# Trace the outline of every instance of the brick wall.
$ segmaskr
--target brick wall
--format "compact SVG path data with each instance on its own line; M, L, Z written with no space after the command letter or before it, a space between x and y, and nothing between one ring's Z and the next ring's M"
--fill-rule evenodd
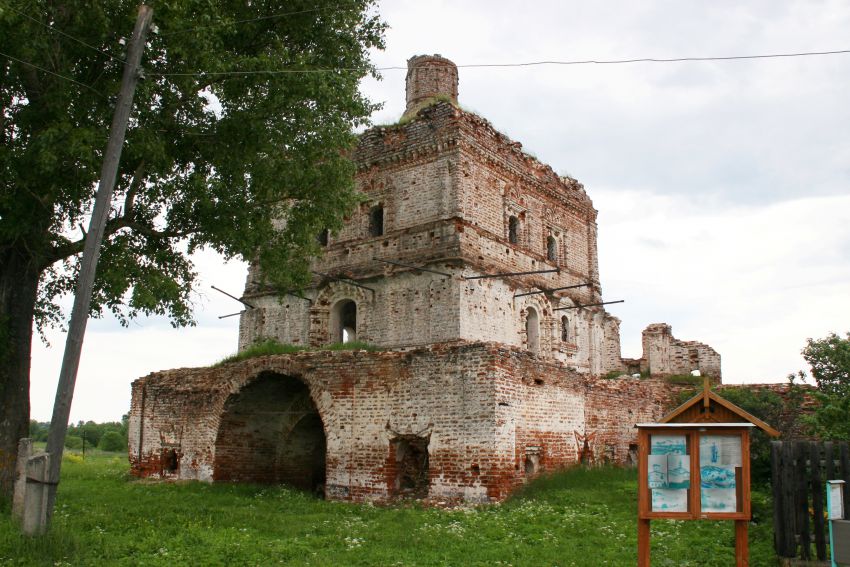
M247 480L259 482L286 482L309 489L323 489L330 499L387 500L397 493L396 440L424 438L428 453L427 497L432 500L499 501L517 486L540 473L575 464L579 458L575 435L597 432L599 441L615 446L612 459L624 463L634 438L633 423L660 418L671 391L663 381L623 379L595 381L555 361L546 362L524 350L491 343L439 345L405 352L311 352L262 357L212 368L172 370L149 375L134 382L130 421L130 461L136 475L205 480ZM176 467L169 464L169 456L176 456Z
M648 370L650 374L655 376L674 375L688 375L694 370L699 370L702 374L714 377L719 380L721 376L721 361L719 353L706 344L695 341L683 341L673 337L670 325L662 323L649 325L642 333L643 351L643 356L641 360L642 369Z

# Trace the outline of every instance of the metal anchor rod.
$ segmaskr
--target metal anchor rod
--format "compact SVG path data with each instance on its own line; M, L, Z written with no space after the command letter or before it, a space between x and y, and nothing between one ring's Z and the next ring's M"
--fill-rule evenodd
M586 307L606 305L609 304L622 303L626 300L617 300L613 301L604 302L589 304L572 306L557 308L553 309L553 311L560 310L565 310L582 308Z
M440 275L451 278L452 274L447 273L438 271L423 267L419 267L395 261L384 260L376 258L373 259L380 262L413 269L420 271L428 272Z
M477 276L463 276L463 279L469 280L490 278L510 276L530 275L535 274L560 272L560 268L554 268L556 269L551 269L531 271L517 272L501 273Z
M514 298L519 297L538 294L547 293L564 290L590 286L594 285L590 282L580 284L563 287L548 289L543 289L536 291L528 292L514 295Z

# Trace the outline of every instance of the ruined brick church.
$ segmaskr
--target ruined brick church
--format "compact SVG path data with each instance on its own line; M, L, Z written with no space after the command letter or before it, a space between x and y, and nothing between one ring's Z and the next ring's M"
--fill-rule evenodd
M353 157L357 166L356 182L365 199L338 234L319 235L325 253L313 263L314 279L302 297L279 295L257 285L256 267L250 268L243 298L251 307L240 316L239 350L266 339L308 347L358 340L377 350L307 350L293 354L258 357L214 367L161 371L134 381L130 419L130 458L134 474L198 480L284 483L321 492L330 499L382 501L403 497L475 502L499 501L535 475L588 460L629 463L636 449L635 423L657 420L669 406L674 387L663 377L699 371L720 378L720 356L706 344L676 340L667 324L650 325L643 333L643 358L621 358L618 319L606 312L598 270L596 211L584 187L574 179L557 175L484 119L459 107L457 66L441 56L417 56L408 61L406 112L397 125L375 127L362 134Z

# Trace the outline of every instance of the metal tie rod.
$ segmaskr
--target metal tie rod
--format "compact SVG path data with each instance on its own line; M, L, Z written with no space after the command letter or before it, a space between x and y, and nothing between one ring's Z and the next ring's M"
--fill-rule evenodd
M551 273L560 272L560 268L554 268L556 269L551 269L531 271L517 272L501 273L477 276L463 276L463 279L470 280L490 278L511 276L530 275L534 274Z
M561 310L565 310L582 308L586 307L606 305L609 304L622 303L626 300L617 300L613 301L581 305L556 308L552 311Z
M255 307L242 299L231 294L213 285L211 288L241 303L251 309L254 309Z
M350 284L356 287L362 288L375 293L374 289L363 285L356 282L348 278L340 277L331 275L316 271L313 271L314 274L331 279L337 281L342 281Z
M564 290L590 286L594 285L590 282L580 284L563 287L548 289L543 289L536 291L522 293L514 295L514 298L519 297L538 294L547 293Z
M244 310L239 312L221 316L218 316L218 319L222 319L231 317L235 316L240 315L246 312L246 310Z
M451 278L454 275L443 272L438 271L423 267L419 267L395 261L383 260L384 259L374 258L376 261L388 264L414 269L420 271L428 272L440 275Z

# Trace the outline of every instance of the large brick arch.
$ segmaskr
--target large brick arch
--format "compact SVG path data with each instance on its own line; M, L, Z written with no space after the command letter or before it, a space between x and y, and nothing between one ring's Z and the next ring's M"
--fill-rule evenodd
M232 381L226 395L222 400L215 440L212 479L218 481L243 481L265 483L281 483L312 491L323 491L326 475L325 467L327 442L323 416L314 400L310 385L294 365L277 363L255 371L248 379Z

